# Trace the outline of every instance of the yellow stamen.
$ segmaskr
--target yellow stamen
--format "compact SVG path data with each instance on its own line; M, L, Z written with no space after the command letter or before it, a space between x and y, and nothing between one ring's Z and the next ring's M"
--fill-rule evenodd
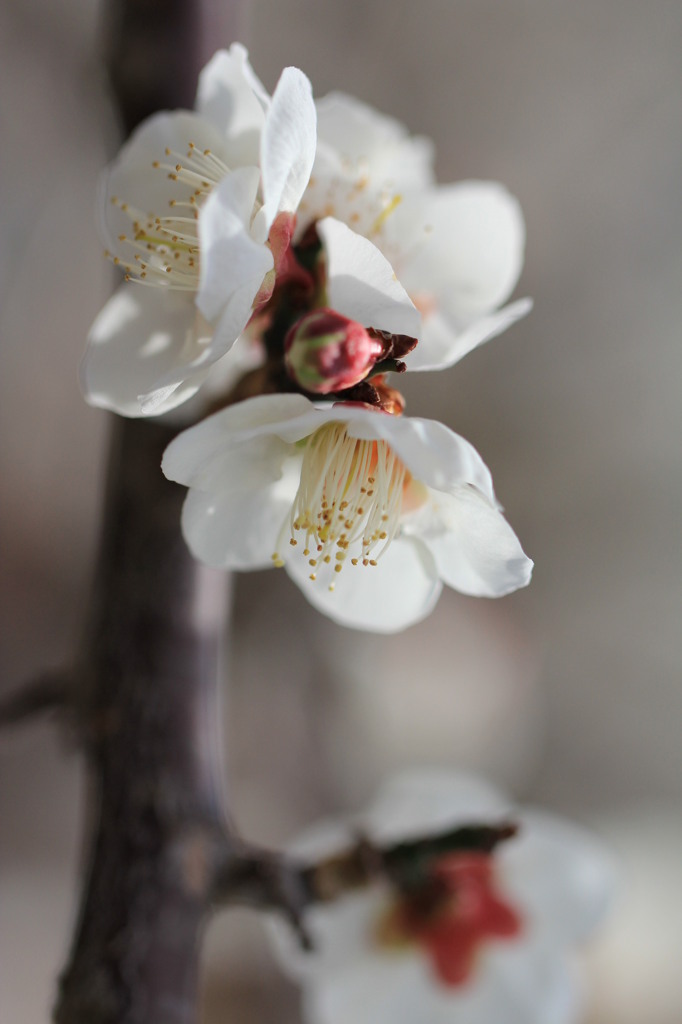
M333 563L333 573L340 573L348 560L351 565L376 566L398 530L404 490L412 479L404 465L386 442L360 439L350 436L346 424L335 422L323 425L308 438L304 449L300 483L289 517L290 545L297 542L297 534L302 534L305 542L304 555L309 556L311 547L316 549L317 558L309 558L312 567Z
M379 231L387 219L402 201L402 195L396 193L381 212L375 219L371 227L371 232L374 233Z

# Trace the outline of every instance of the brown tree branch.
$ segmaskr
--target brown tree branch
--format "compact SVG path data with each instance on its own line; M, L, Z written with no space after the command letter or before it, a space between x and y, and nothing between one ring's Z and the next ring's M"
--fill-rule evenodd
M69 706L73 684L71 673L65 670L46 671L10 694L4 695L0 701L0 728L22 724L41 715L67 710Z
M71 959L62 977L55 1021L63 1024L187 1024L196 1018L199 929L208 909L214 862L227 857L234 842L223 811L220 727L219 660L226 609L224 578L192 560L180 532L180 513L185 490L165 480L159 469L161 454L174 433L166 426L140 421L115 422L101 551L80 671L76 726L84 744L96 788L87 878Z
M217 866L211 894L214 902L228 905L241 904L280 912L295 929L304 948L311 948L312 944L305 926L305 911L314 904L333 901L346 894L365 887L380 879L391 882L398 890L405 890L422 883L429 876L433 862L455 852L476 852L491 853L501 843L513 838L519 827L511 821L494 824L471 823L441 832L382 847L361 836L354 844L328 857L311 864L282 853L245 846L241 852L232 850L224 863Z

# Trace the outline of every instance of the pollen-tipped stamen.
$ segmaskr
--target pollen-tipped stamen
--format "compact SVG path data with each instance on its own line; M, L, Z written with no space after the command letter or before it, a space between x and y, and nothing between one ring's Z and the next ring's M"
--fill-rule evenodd
M365 440L351 437L344 423L329 423L320 428L308 438L304 451L300 483L289 517L290 545L297 545L299 533L305 537L304 555L313 554L308 564L315 569L324 563L339 574L349 560L352 565L376 566L398 531L404 488L412 477L386 441ZM284 559L276 553L272 561L279 565Z
M161 286L178 290L197 291L199 281L199 242L197 221L200 207L214 186L229 173L229 168L208 149L201 151L190 141L185 155L166 147L165 156L172 159L172 163L159 160L153 161L152 167L178 185L178 197L168 200L173 213L163 216L157 213L146 213L115 196L110 201L131 221L131 233L118 235L119 254L109 257L126 271L126 279L149 285ZM176 210L192 210L192 216L177 215Z

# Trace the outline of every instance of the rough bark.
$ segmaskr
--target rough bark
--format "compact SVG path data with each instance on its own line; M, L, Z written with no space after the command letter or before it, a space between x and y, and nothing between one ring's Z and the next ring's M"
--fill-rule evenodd
M142 421L117 421L113 434L103 534L90 617L78 677L77 731L83 739L93 777L93 809L91 849L79 923L69 965L63 974L55 1020L60 1024L181 1024L196 1020L198 944L200 925L207 912L214 864L229 855L233 840L225 825L221 798L222 762L220 753L219 660L226 609L224 577L194 562L180 534L180 512L185 490L165 480L159 468L162 451L173 435L166 426Z

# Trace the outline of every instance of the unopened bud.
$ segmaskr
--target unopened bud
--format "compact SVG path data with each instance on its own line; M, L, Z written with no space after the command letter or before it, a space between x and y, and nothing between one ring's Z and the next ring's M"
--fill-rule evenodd
M382 358L385 347L381 340L374 337L360 324L330 309L322 308L306 314L291 327L285 338L285 362L288 373L305 391L321 394L328 394L344 390L357 384L367 376L377 360Z

